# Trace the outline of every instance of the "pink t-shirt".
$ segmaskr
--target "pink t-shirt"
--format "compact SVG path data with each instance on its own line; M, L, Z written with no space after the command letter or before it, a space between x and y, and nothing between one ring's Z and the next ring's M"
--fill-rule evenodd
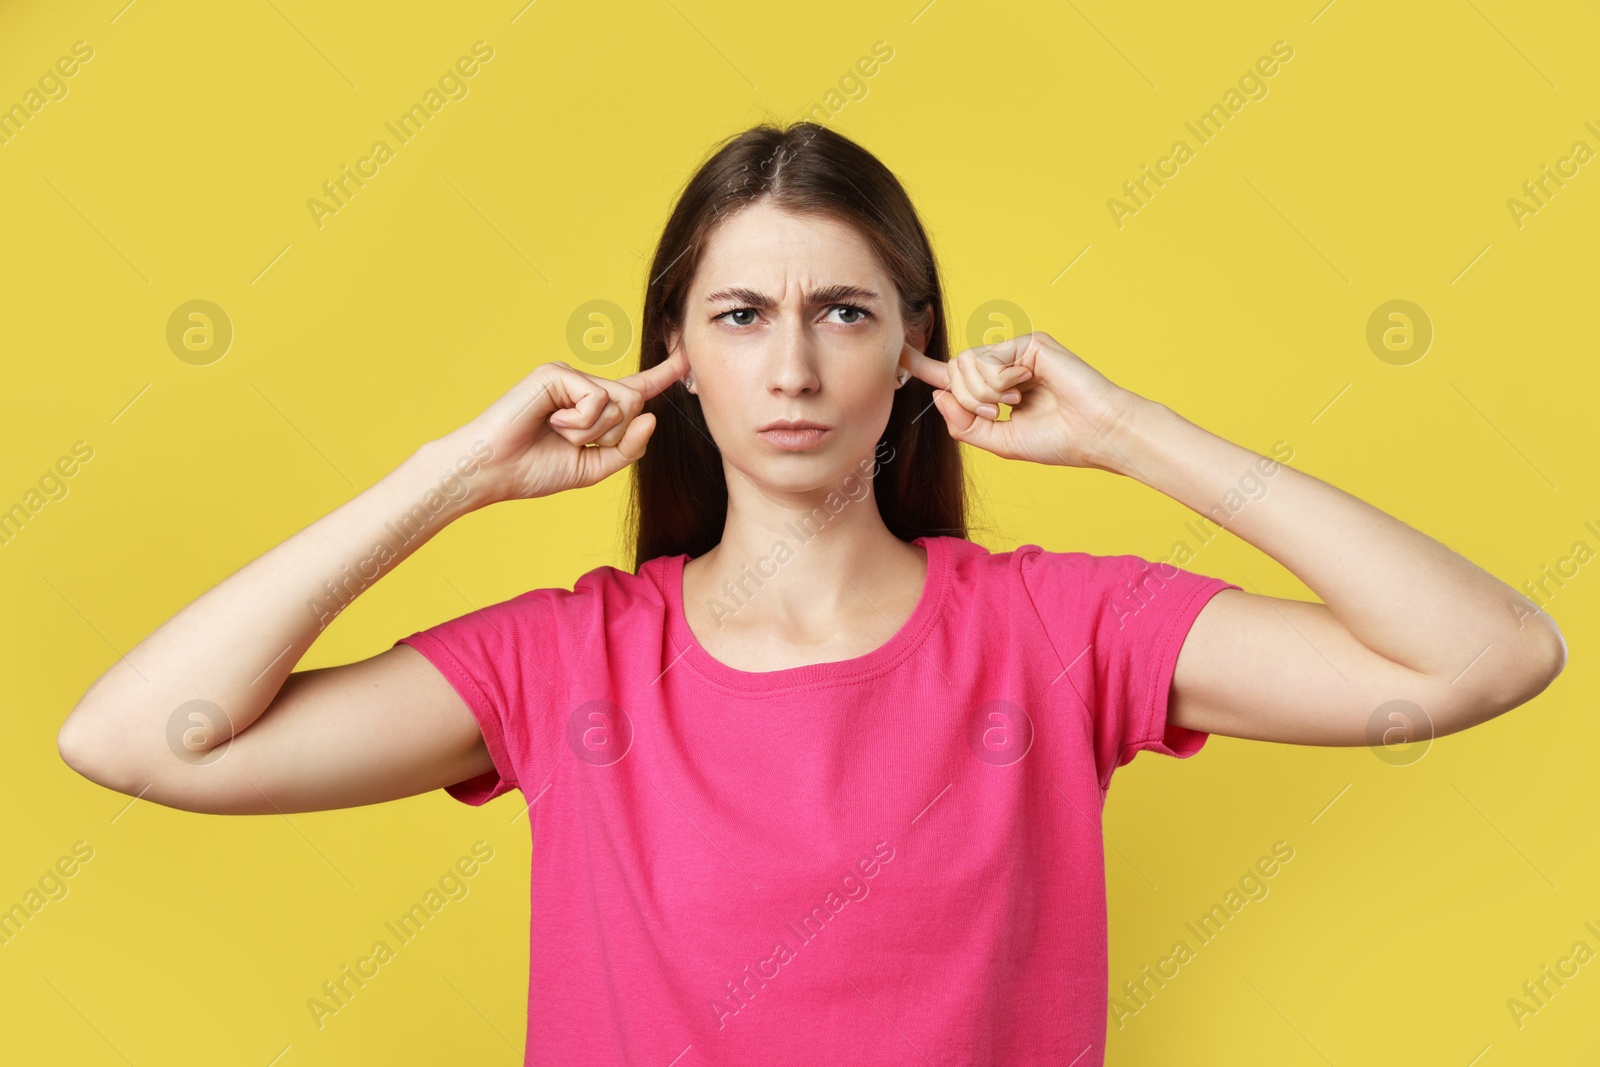
M476 715L495 769L446 791L474 806L517 788L532 807L531 934L526 1064L679 1067L707 1064L1037 1065L1095 1067L1103 1063L1108 1001L1107 920L1101 812L1113 770L1145 749L1186 758L1210 736L1166 723L1167 693L1180 646L1203 604L1232 583L1140 558L1052 552L1031 544L1000 554L958 537L917 537L928 556L927 582L911 617L883 646L854 659L756 673L717 662L696 641L682 613L683 555L652 558L637 573L597 566L568 589L537 589L400 639L435 664Z

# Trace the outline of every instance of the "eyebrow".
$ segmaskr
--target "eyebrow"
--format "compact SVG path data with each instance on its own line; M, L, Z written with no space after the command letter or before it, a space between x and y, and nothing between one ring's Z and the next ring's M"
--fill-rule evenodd
M860 286L849 284L834 284L819 288L807 294L806 302L811 305L852 301L873 302L881 299L877 292ZM707 296L706 303L719 303L725 301L737 301L743 306L765 310L775 307L777 302L772 298L756 290L737 286L720 289Z

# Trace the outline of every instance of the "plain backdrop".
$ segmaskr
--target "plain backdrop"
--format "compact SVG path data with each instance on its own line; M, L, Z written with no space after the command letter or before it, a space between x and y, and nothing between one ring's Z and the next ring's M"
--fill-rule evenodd
M25 507L27 523L1 545L0 907L41 902L0 951L0 1044L18 1062L214 1064L521 1062L531 844L519 795L474 810L437 793L359 810L235 819L177 812L94 787L58 760L55 733L78 697L116 657L237 568L374 483L418 446L465 423L542 360L581 361L570 326L595 300L614 304L630 348L589 358L612 378L637 369L637 318L655 239L678 190L716 142L757 122L817 118L863 143L904 181L937 245L959 345L1043 328L1116 381L1257 452L1289 445L1293 463L1431 534L1517 588L1559 566L1569 575L1548 602L1571 647L1566 673L1534 702L1397 766L1367 749L1300 748L1217 737L1188 762L1147 754L1115 775L1106 816L1112 995L1186 939L1197 955L1137 1014L1110 1028L1109 1064L1553 1064L1597 1047L1600 965L1588 964L1519 1027L1506 1003L1580 942L1600 951L1600 867L1593 845L1597 682L1587 654L1600 602L1600 480L1594 471L1594 246L1600 211L1600 91L1592 52L1600 20L1580 3L1277 4L936 3L762 5L686 0L597 5L521 0L345 9L290 0L224 5L114 1L0 7L0 106L19 103L0 143L0 508ZM586 491L486 509L451 527L339 617L301 663L319 667L374 655L408 632L604 564L622 566L623 475ZM1183 505L1103 472L1020 464L966 449L979 495L972 536L997 552L1024 544L1162 559L1187 540L1188 567L1272 596L1315 598L1290 572L1229 533L1201 543ZM318 1028L306 1003L482 840L495 857L347 1006ZM1295 854L1210 945L1185 930L1281 840ZM169 321L193 300L219 309L231 335L225 353L169 344ZM1369 343L1370 325L1398 300L1428 348ZM433 89L439 105L407 142L387 128ZM333 211L323 188L349 168L370 176ZM1569 175L1541 204L1523 190L1549 168ZM1164 165L1169 177L1135 201L1123 186ZM1193 124L1216 105L1228 121L1202 141ZM493 56L449 79L479 41Z

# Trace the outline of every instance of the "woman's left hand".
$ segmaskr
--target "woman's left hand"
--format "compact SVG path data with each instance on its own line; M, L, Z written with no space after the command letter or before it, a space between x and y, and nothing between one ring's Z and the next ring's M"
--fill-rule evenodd
M952 437L1007 458L1050 464L1111 470L1108 458L1117 454L1108 434L1142 402L1139 396L1119 387L1045 333L1037 331L995 344L964 350L948 363L932 359L906 343L899 362L918 378L935 387L934 400ZM997 421L1001 402L1012 406L1009 420Z

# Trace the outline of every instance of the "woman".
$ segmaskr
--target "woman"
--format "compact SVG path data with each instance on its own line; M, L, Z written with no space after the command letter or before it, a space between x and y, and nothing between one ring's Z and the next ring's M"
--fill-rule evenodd
M177 808L214 813L283 813L369 804L440 788L471 805L519 788L534 836L527 1063L1101 1064L1108 996L1101 810L1113 770L1144 749L1187 758L1213 733L1287 743L1358 746L1458 732L1531 699L1563 669L1566 648L1557 626L1525 598L1441 544L1335 488L1226 441L1109 381L1043 332L950 356L935 256L902 186L869 152L822 126L752 129L728 141L689 182L661 238L646 293L640 371L614 382L554 361L540 366L468 425L423 447L378 484L233 574L154 632L87 691L60 731L63 758L92 781ZM632 464L635 571L597 566L568 589L537 589L403 638L382 654L346 666L291 672L325 623L353 597L455 518L488 504L587 487ZM1021 548L995 554L967 540L959 441L1017 460L1115 471L1212 516L1298 575L1325 603L1286 601L1143 558ZM1234 508L1243 484L1267 490Z

